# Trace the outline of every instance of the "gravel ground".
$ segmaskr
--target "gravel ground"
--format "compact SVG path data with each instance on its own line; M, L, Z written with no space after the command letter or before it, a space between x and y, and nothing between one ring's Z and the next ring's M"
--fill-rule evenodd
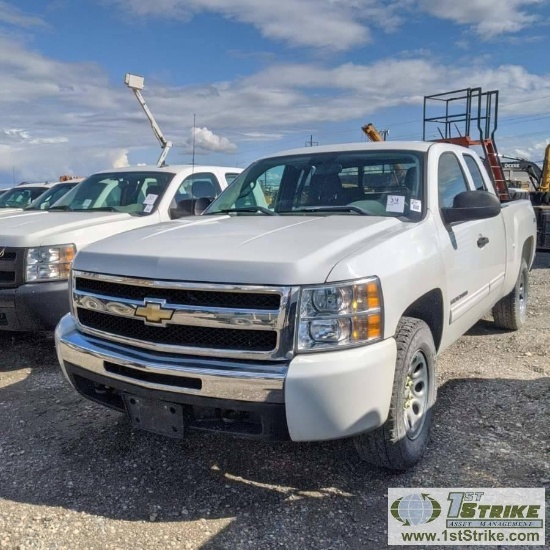
M377 549L386 547L387 510L386 497L388 487L550 487L550 254L540 254L531 275L531 302L527 327L514 334L496 330L489 319L481 321L438 359L439 392L432 438L426 457L415 470L398 475L361 464L349 441L313 444L247 442L200 434L179 442L132 430L124 417L82 399L66 384L57 365L51 336L0 333L0 548L38 549L221 548L316 548Z

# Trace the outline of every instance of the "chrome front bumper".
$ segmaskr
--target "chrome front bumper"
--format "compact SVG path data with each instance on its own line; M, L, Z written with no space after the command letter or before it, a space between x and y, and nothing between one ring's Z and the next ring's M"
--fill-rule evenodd
M58 358L66 378L72 384L67 372L66 362L102 377L149 389L173 392L201 397L261 403L284 403L284 383L288 368L288 362L255 362L223 359L219 360L169 354L135 348L99 339L79 332L74 319L71 315L66 315L60 322L55 333L55 339Z

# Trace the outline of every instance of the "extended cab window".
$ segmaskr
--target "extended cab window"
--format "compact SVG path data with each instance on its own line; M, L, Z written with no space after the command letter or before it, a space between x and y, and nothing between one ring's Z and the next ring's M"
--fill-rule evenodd
M263 159L251 165L211 204L204 214L213 214L227 212L254 214L301 215L367 215L403 217L418 221L422 216L424 196L423 171L424 153L388 149L379 151L365 150L305 154Z
M226 173L225 176L226 182L228 185L232 183L236 178L239 174L240 173Z
M447 152L442 154L439 160L438 171L438 182L439 204L440 208L451 208L455 197L460 193L469 190L468 183L460 166L458 158L452 153Z
M175 174L167 172L160 172L116 171L118 172L94 174L82 182L53 205L50 210L73 211L104 211L123 212L135 215L147 215L153 212Z
M463 155L465 162L472 177L476 190L488 190L478 165L474 158L470 155Z

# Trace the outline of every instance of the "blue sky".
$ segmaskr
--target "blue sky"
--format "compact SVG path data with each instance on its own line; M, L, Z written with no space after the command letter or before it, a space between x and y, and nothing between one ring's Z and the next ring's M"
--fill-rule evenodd
M501 153L541 160L545 146L550 140L550 3L546 0L25 0L0 2L0 187L22 180L51 180L64 173L84 175L113 166L155 162L160 149L132 93L123 84L124 73L133 72L145 76L144 95L167 138L176 144L167 161L174 164L190 162L193 130L198 163L244 166L260 156L304 145L310 138L321 145L364 140L360 127L368 121L389 132L389 139L422 139L422 96L468 86L500 90L500 113L497 143Z

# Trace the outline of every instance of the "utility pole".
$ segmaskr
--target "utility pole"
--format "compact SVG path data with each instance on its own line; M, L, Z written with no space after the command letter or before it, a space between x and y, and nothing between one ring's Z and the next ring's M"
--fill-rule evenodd
M316 146L320 144L318 142L313 142L313 135L310 135L310 140L305 143L305 146L308 147L308 146L311 147L315 145Z

